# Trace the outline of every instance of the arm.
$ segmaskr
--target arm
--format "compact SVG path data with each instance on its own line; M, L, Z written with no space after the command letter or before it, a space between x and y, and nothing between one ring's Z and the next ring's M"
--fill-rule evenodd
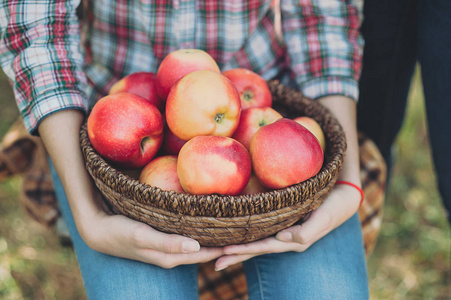
M360 193L355 188L345 185L336 185L327 198L320 207L311 214L307 221L299 225L295 225L279 232L275 237L268 238L248 244L227 246L224 249L225 256L220 257L215 264L217 270L221 270L229 266L249 259L259 255L271 253L278 253L291 251L302 252L306 250L317 241L350 218L358 209L361 197ZM333 112L341 124L347 137L347 150L342 171L340 172L338 180L345 180L361 186L359 171L360 173L357 133L355 123L356 120L355 115L356 108L355 101L347 97L338 95L324 97L318 100Z
M27 129L34 134L39 133L62 182L80 235L91 248L108 254L142 261L166 267L172 267L177 265L211 260L222 253L220 249L200 248L196 241L182 236L164 234L144 224L122 216L111 216L104 212L100 195L85 169L79 142L79 132L87 107L86 98L83 92L86 80L81 68L83 61L79 48L79 26L75 11L79 1L40 1L39 3L23 1L18 3L5 1L0 4L0 29L2 36L0 47L0 58L3 68L13 84L17 101ZM35 12L29 14L22 12Z
M294 241L302 245L307 249L312 244L347 220L358 210L361 197L360 193L353 187L346 185L336 185L326 200L310 217L302 226L298 225L290 228L285 231L280 232L277 238L282 241ZM342 126L346 136L347 144L347 149L342 170L339 175L338 180L352 182L361 188L358 140L356 126L356 104L354 100L340 95L328 96L320 98L319 101L333 113Z
M311 1L312 5L302 5L297 1L281 1L282 20L284 31L284 37L290 57L291 65L297 83L304 94L319 101L333 113L343 127L347 140L348 145L343 168L339 175L339 180L349 181L361 187L358 145L356 125L356 101L358 93L358 85L357 81L360 74L361 63L361 41L358 33L359 27L357 11L351 6L340 0L328 1ZM279 232L276 236L252 243L225 247L223 251L227 254L216 261L216 269L222 269L228 266L261 254L291 251L303 252L314 243L347 220L358 210L361 196L355 188L345 185L336 185L321 206L311 214L307 221L301 225L296 225Z
M188 264L208 261L221 255L223 250L216 248L200 248L198 242L189 238L178 235L162 233L144 224L119 215L108 215L103 209L103 200L84 167L84 163L79 143L79 134L80 126L83 120L83 115L73 110L66 110L51 115L43 120L39 126L39 132L63 184L79 233L86 243L94 250L112 255L141 261L169 268L182 264Z

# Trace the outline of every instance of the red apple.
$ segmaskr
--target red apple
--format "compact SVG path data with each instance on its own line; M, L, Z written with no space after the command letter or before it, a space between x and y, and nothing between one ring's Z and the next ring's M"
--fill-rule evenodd
M312 118L305 116L301 116L294 119L294 121L295 121L307 128L309 131L313 133L318 140L324 153L326 145L326 143L324 133L321 127L317 121Z
M267 82L258 74L254 72L247 69L241 68L235 68L223 72L222 74L228 78L234 84L238 91L241 99L242 109L246 109L252 107L272 107L272 95L268 86Z
M177 172L177 156L173 155L167 155L158 157L152 160L145 166L141 172L139 179L140 182L145 183L152 186L158 187L163 190L171 191L172 190L180 193L184 192L179 180Z
M87 122L88 135L94 149L103 157L121 167L128 168L138 168L143 166L149 162L155 155L161 146L163 134L163 123L162 116L157 107L138 95L127 93L118 93L120 94L109 95L104 97L97 102L93 108Z
M156 82L157 92L163 100L166 100L172 86L181 78L185 75L194 71L206 69L220 73L220 70L215 60L205 51L198 49L181 49L169 53L163 60L158 68Z
M290 119L282 118L273 123L260 128L255 134L251 141L250 151L254 172L264 186L274 189L280 189L304 181L317 174L321 169L323 162L323 154L320 144L314 135L302 125Z
M246 186L242 191L240 194L243 195L249 195L254 194L263 193L268 191L268 188L267 188L261 184L256 175L252 172L249 180L247 185Z
M251 162L249 154L245 147L235 140L229 137L215 136L196 136L187 142L182 148L179 154L178 159L177 169L181 185L186 192L192 194L210 194L237 195L242 191L249 181L251 170Z
M144 98L157 107L161 112L164 107L164 102L158 94L156 90L156 74L149 72L137 72L128 75L123 78L115 83L110 89L109 94L116 94L122 92L127 92L135 94L140 96Z
M219 73L209 70L195 71L185 76L176 83L171 90L167 99L166 106L166 121L171 131L178 137L183 140L187 140L199 135L205 135L232 136L237 127L240 118L241 108L240 99L237 90L229 80Z
M186 141L179 138L172 132L167 125L164 126L163 141L162 145L160 149L162 154L167 155L178 155L182 147L186 142Z
M271 107L252 107L242 111L239 123L237 128L232 137L241 143L249 150L250 148L250 142L253 136L257 131L261 127L274 122L282 117L282 115Z

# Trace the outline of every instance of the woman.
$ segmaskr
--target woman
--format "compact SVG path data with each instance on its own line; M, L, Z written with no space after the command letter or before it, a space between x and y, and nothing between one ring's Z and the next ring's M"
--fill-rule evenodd
M289 299L363 299L368 298L368 286L364 253L359 221L356 214L361 199L356 129L355 104L358 92L357 81L360 73L361 41L358 32L359 23L355 7L342 0L290 1L145 1L102 1L84 2L86 19L80 22L76 15L77 1L7 1L0 5L2 40L0 46L2 67L13 83L19 108L27 128L32 133L41 136L51 159L55 187L62 212L68 224L88 297L94 299L197 299L197 264L215 259L218 271L238 262L244 262L250 298ZM286 84L302 90L304 94L318 100L332 111L344 128L348 143L346 158L339 179L355 185L337 185L320 208L304 223L279 232L276 236L245 245L234 245L221 248L200 247L197 241L181 236L161 233L146 225L121 216L106 213L99 192L92 183L85 169L79 145L78 132L85 116L97 99L106 94L110 86L125 75L138 71L156 72L160 62L169 52L182 48L197 48L205 50L215 59L222 70L238 67L248 68L262 75L265 79L278 78ZM278 36L274 12L280 9L282 39ZM84 41L80 50L80 35Z

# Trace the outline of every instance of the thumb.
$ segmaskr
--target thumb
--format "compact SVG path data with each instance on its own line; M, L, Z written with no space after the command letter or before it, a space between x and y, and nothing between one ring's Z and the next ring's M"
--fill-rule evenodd
M287 242L295 242L304 245L311 245L329 232L332 221L330 214L320 208L319 207L316 211L312 212L311 216L303 223L299 225L296 225L281 231L276 235L276 239L280 241Z

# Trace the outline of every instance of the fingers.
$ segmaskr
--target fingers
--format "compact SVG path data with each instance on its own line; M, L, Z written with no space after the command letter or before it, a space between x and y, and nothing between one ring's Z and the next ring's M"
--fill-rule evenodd
M223 253L221 248L217 248L201 247L199 251L194 253L186 254L176 254L166 253L149 249L141 249L140 254L142 258L140 260L145 262L154 264L164 268L172 268L181 265L201 263L207 262L220 257Z
M307 247L311 245L329 232L331 227L332 220L327 210L322 210L318 209L312 213L308 220L300 225L296 225L289 228L280 232L276 235L276 239L283 242L294 242L303 245Z
M169 234L158 231L143 223L135 222L136 224L133 226L130 237L133 245L137 248L136 253L138 260L157 265L164 268L172 268L179 265L199 263L210 261L217 258L223 254L222 248L206 247L200 247L200 245L196 240L183 236L175 234Z
M282 242L273 237L271 237L262 240L246 244L238 245L233 245L224 247L223 250L224 254L229 255L233 255L238 254L243 255L260 255L270 253L279 253L289 251L303 251L303 249L299 244L294 242L290 243Z
M309 218L305 222L300 225L293 226L278 233L276 237L279 241L288 242L295 242L308 247L350 218L356 212L356 203L352 202L353 197L348 194L349 190L345 189L340 186L336 188L331 192L326 200L319 208L312 212Z
M245 261L253 257L258 256L256 255L248 254L246 255L229 255L220 257L215 263L215 270L218 271L222 270L228 267L229 266Z
M124 246L131 247L138 249L150 249L167 253L193 253L200 250L200 244L195 240L181 235L164 233L155 229L144 223L133 220L121 215L115 215L105 217L107 224L102 224L105 239L114 238Z
M265 239L247 244L237 245L233 245L224 247L223 252L225 255L221 257L216 261L215 266L216 270L221 270L231 265L248 260L249 259L256 256L271 253L279 253L291 251L301 252L305 250L304 246L294 242L290 243L282 242L273 237Z
M225 246L223 250L225 254L229 255L234 254L257 254L264 253L268 251L273 250L278 247L274 244L278 241L273 238L267 238L262 240L245 244L244 244Z
M140 248L157 250L166 253L192 253L200 251L200 244L196 240L186 237L180 235L172 234L167 234L154 229L147 225L142 223L138 223L131 230L130 236L133 244Z

